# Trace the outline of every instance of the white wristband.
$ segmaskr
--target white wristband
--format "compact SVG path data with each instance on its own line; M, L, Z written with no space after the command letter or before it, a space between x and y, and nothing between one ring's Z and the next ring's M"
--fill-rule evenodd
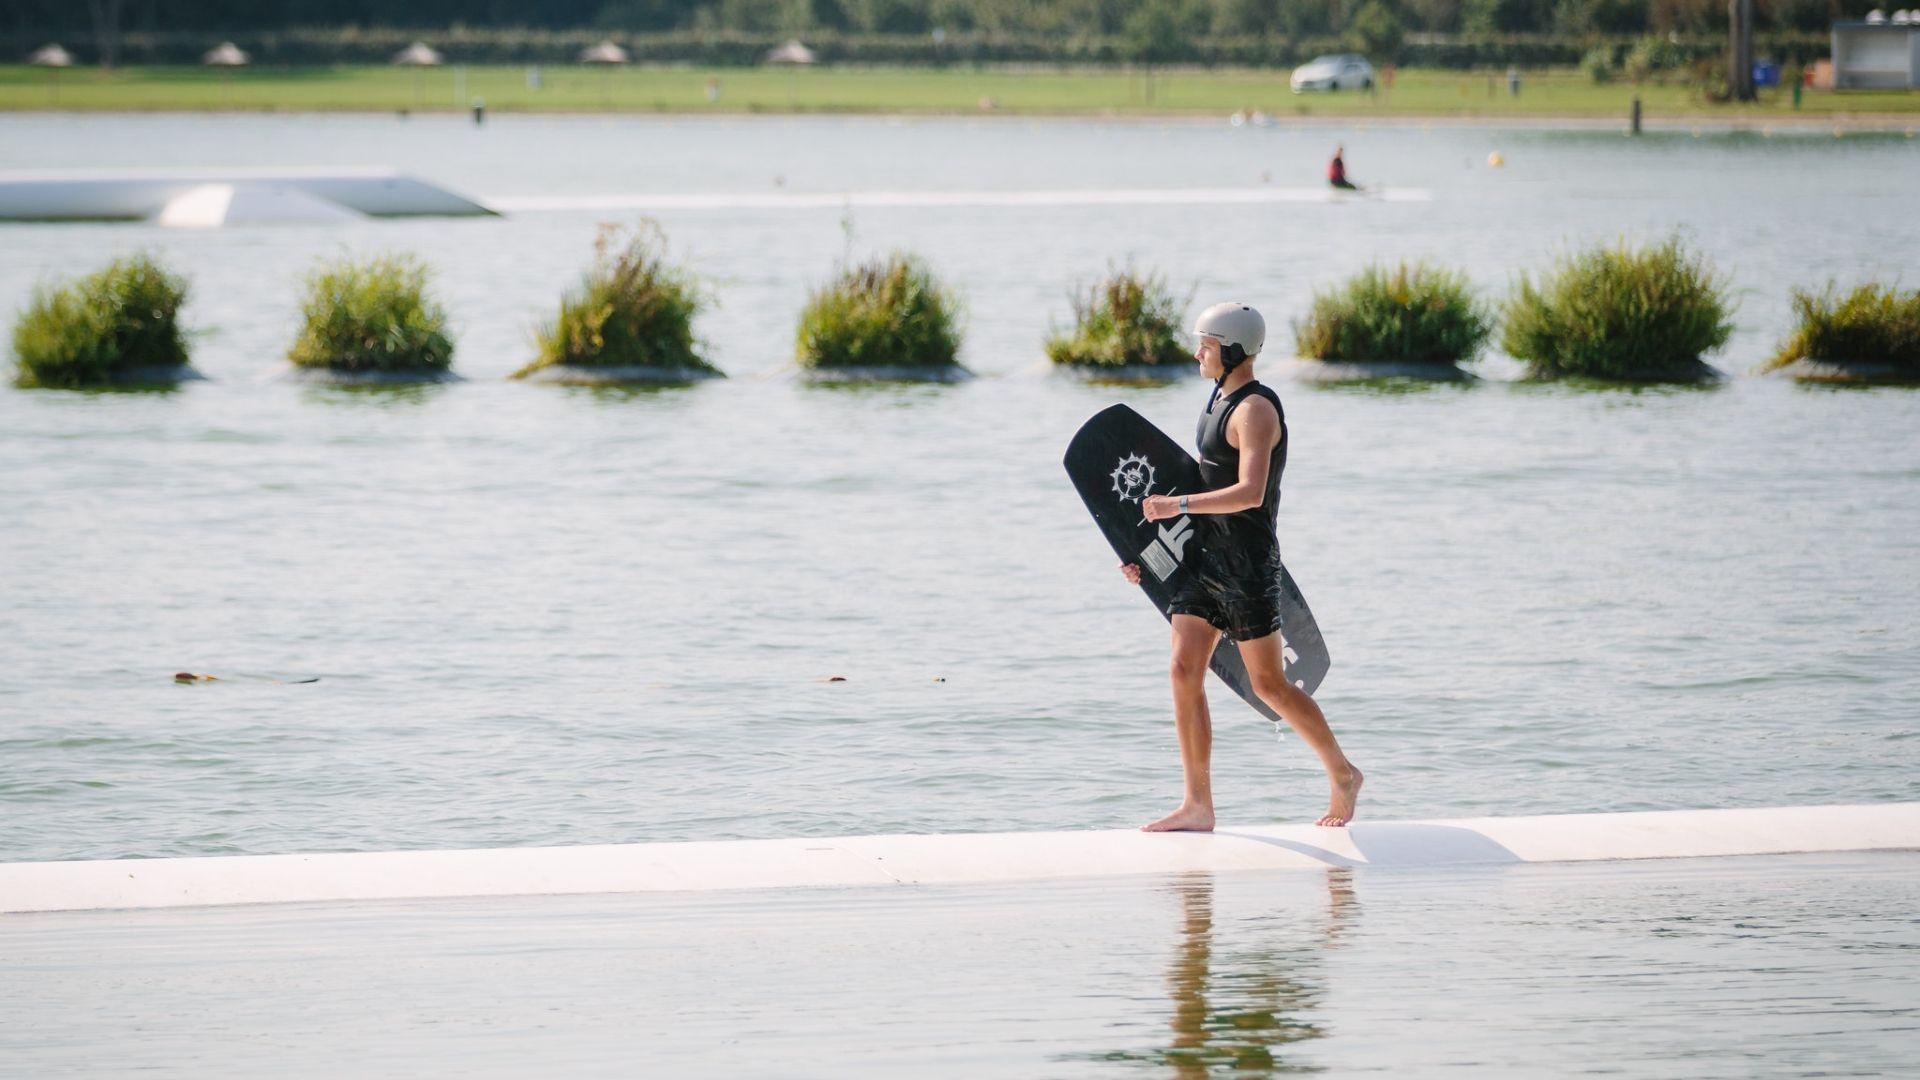
M1179 500L1178 504L1180 512L1184 514L1188 512L1188 495L1182 495Z

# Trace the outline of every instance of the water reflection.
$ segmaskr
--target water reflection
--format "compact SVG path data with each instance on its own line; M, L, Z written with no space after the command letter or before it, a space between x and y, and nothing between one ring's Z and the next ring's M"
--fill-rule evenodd
M454 380L349 383L312 382L304 385L302 395L305 400L319 404L365 406L380 408L410 407L425 404L441 396Z
M1216 924L1215 882L1211 874L1183 878L1171 885L1180 910L1180 939L1167 975L1170 1036L1165 1047L1144 1053L1128 1051L1103 1055L1104 1059L1169 1066L1177 1077L1221 1075L1252 1077L1319 1072L1322 1067L1286 1060L1286 1048L1325 1036L1319 1015L1325 993L1322 953L1339 946L1360 912L1349 868L1328 869L1326 916L1304 925L1282 909Z
M1615 380L1578 376L1537 376L1523 375L1509 383L1516 393L1531 393L1546 396L1570 396L1586 394L1612 394L1624 397L1673 397L1683 395L1701 395L1727 390L1733 380L1733 374L1704 364L1696 375L1638 380Z

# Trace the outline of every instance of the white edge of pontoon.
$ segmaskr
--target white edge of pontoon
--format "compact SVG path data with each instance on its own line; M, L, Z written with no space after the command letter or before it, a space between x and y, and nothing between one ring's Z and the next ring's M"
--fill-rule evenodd
M1401 187L1356 195L1322 187L1284 187L1260 186L1232 188L1130 188L796 191L740 191L617 193L590 195L500 195L486 197L486 204L503 213L645 211L1044 207L1069 206L1174 206L1326 203L1360 201L1431 202L1431 191Z
M1869 805L1703 810L1363 823L1344 829L1291 826L1231 827L1212 834L1146 834L1131 830L753 840L530 848L212 857L0 864L0 913L306 902L913 884L990 883L1118 875L1368 866L1402 868L1884 850L1920 850L1920 802Z

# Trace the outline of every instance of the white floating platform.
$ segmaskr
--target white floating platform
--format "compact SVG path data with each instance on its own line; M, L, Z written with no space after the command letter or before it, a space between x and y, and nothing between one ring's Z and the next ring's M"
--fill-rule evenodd
M340 221L363 217L488 216L495 211L440 186L386 169L256 169L170 170L0 171L0 221L152 220L164 225L204 227L243 223Z
M1369 866L1412 867L1920 849L1920 803L1462 819L1444 821L1360 823L1346 829L1288 826L1230 828L1211 834L1153 834L1125 831L886 836L343 854L284 855L0 864L0 913L300 902L911 884L986 883L1119 875Z
M487 204L504 213L708 210L789 210L863 208L970 208L1084 206L1190 206L1288 203L1393 202L1429 202L1432 195L1426 190L1393 188L1344 193L1328 187L1286 188L1265 186L1241 188L905 191L636 193L592 196L522 197L503 196L487 198Z

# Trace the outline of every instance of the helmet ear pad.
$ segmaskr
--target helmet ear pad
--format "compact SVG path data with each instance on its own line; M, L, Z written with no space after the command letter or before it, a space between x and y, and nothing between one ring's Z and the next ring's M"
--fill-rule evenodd
M1247 354L1244 346L1238 343L1223 345L1221 355L1224 368L1230 371L1246 360Z

